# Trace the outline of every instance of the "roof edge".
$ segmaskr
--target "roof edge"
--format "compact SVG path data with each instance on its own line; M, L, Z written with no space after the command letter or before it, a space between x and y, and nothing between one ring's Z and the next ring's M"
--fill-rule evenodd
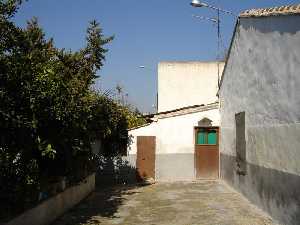
M178 112L184 110L195 108L199 108L213 105L220 103L217 101L216 102L210 103L205 105L205 104L198 105L194 105L178 108L171 110L160 112L153 114L152 114L147 115L143 116L147 118L164 114L170 114L168 113Z
M231 40L230 45L228 52L228 57L226 59L224 68L222 74L219 85L219 88L217 92L217 96L219 96L219 93L221 89L225 74L227 67L228 62L230 58L233 44L235 40L236 34L240 21L241 20L237 19L233 33Z
M152 124L153 123L148 123L138 126L128 129L128 131L130 131L138 129L144 127L146 127Z
M210 64L225 63L224 61L198 61L196 60L192 61L194 60L188 61L189 60L185 61L161 61L157 64L186 64L190 63L201 64Z
M240 18L257 17L277 16L283 15L287 15L300 14L300 4L297 4L293 5L279 6L275 7L267 8L249 9L242 12L239 15Z

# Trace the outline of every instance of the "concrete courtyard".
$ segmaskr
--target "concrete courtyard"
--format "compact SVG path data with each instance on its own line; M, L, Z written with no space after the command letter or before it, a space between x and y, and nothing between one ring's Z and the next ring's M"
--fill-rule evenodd
M196 182L163 183L146 186L126 186L102 189L98 189L80 204L56 221L53 225L111 225L115 224L130 225L211 225L268 225L275 224L273 220L251 204L244 198L221 181L198 181Z

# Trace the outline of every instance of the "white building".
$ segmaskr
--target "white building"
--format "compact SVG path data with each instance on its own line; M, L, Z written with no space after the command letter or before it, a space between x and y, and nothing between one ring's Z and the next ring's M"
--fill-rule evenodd
M138 170L141 177L151 177L158 181L181 180L192 180L196 178L216 178L219 174L218 129L219 125L219 105L216 95L218 87L218 63L214 62L161 62L158 66L158 113L152 116L152 123L142 127L129 131L129 135L133 138L129 149L128 159ZM220 63L219 68L222 73L224 63Z
M300 223L300 5L265 9L249 10L241 14L238 19L233 38L228 59L224 71L219 92L220 99L221 131L220 143L221 171L221 177L235 188L241 192L254 203L266 211L273 217L286 225Z
M158 66L158 112L163 112L190 106L202 104L206 105L218 101L217 95L216 94L218 90L218 68L216 62L205 62L191 61L189 62L160 62ZM224 63L220 63L220 74L223 72Z

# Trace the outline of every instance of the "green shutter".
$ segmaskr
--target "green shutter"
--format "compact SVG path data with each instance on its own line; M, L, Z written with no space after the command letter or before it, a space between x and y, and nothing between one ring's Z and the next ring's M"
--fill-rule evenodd
M212 130L208 132L208 144L215 145L217 144L217 135L216 131Z
M206 134L204 130L199 130L197 133L197 144L206 144L205 135Z

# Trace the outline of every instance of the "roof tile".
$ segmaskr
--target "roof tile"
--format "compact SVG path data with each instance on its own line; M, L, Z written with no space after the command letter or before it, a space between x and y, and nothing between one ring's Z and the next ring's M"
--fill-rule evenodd
M296 5L293 5L281 6L269 8L257 9L253 9L247 10L241 13L240 13L239 17L255 17L274 16L285 15L296 14L300 14L300 4Z

